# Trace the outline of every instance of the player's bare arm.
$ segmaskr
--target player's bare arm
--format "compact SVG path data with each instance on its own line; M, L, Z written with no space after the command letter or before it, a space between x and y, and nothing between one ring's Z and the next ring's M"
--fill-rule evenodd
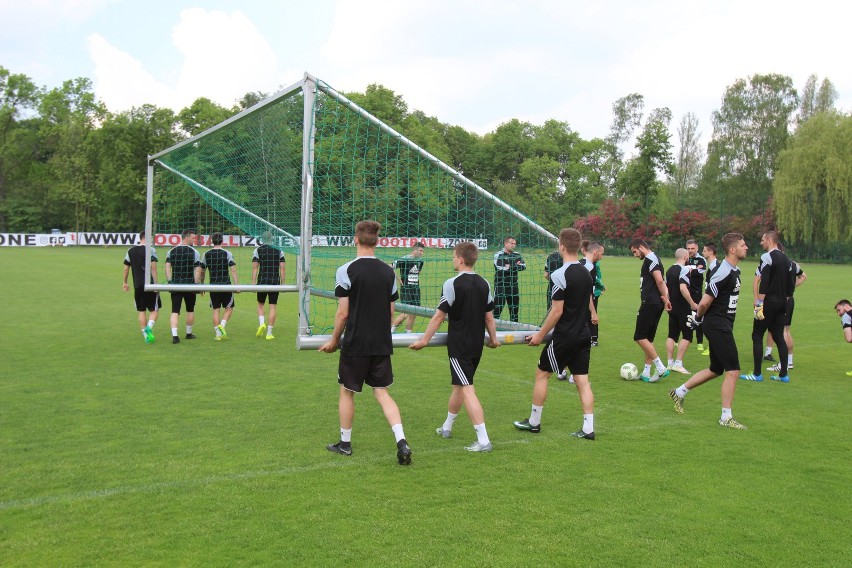
M553 299L552 306L540 330L534 334L526 337L525 340L530 346L540 345L546 336L555 326L561 317L564 309L564 301Z
M425 331L419 340L409 345L409 348L413 350L420 350L427 346L429 342L445 319L446 317L446 313L438 309L436 309L435 313L429 322Z
M346 325L348 319L349 309L349 297L343 297L338 299L338 307L335 316L335 322L333 332L331 338L324 344L318 348L318 352L333 353L338 349L340 340Z

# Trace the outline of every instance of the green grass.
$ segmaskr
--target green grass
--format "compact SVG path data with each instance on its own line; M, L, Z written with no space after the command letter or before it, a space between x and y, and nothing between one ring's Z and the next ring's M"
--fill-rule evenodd
M683 379L672 377L655 384L620 381L617 368L625 361L641 362L640 351L631 340L638 299L638 260L606 257L603 264L608 290L600 302L601 346L593 350L591 377L596 397L596 442L571 439L566 435L580 426L581 414L574 386L553 380L539 435L516 431L511 421L527 417L538 349L515 345L486 352L475 380L495 451L472 456L461 449L475 437L466 415L460 416L450 441L433 434L445 416L450 387L445 349L435 348L416 353L398 349L393 360L396 382L393 389L415 457L411 468L397 466L392 434L369 392L358 397L351 459L332 454L324 446L338 438L336 355L295 351L296 297L285 295L274 343L255 339L254 295L240 294L226 343L215 342L205 300L198 303L197 341L170 345L166 309L156 328L158 342L146 346L139 333L131 295L120 292L123 249L0 249L0 286L5 307L0 327L0 566L180 565L445 566L719 566L849 566L852 560L848 541L852 487L849 407L852 397L850 352L831 306L848 292L852 266L804 266L810 278L797 293L795 366L791 383L739 383L733 412L750 430L734 431L719 427L719 381L690 392L684 417L674 413L667 392ZM750 292L746 291L736 330L743 368L750 367ZM695 371L708 362L691 347L685 365ZM743 274L753 273L754 261L743 264Z

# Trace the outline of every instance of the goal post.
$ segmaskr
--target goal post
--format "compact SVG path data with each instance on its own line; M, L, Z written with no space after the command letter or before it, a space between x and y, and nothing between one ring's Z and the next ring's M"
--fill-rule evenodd
M423 139L421 146L388 126L345 95L306 73L302 80L204 132L149 157L146 227L150 246L158 246L159 262L164 263L163 234L173 241L185 227L199 231L199 253L211 246L209 237L214 231L229 236L226 245L239 267L239 283L233 289L261 290L245 276L251 269L251 249L263 241L285 252L288 279L275 290L299 293L298 349L315 349L328 339L333 329L337 302L334 296L336 268L356 257L353 239L355 223L370 218L382 224L376 256L394 268L401 293L395 312L402 320L392 342L405 347L421 335L440 300L442 283L453 276L452 250L459 241L474 242L481 253L474 269L491 283L493 295L504 295L501 315L496 319L502 343L524 343L524 338L538 330L547 312L547 281L544 277L546 256L556 250L556 236L449 165L450 152L442 141ZM496 262L505 237L514 237L524 264L518 265L513 290L495 286ZM180 288L161 282L148 289L227 290L209 282ZM445 344L447 338L442 328L429 345ZM413 253L416 244L423 255Z

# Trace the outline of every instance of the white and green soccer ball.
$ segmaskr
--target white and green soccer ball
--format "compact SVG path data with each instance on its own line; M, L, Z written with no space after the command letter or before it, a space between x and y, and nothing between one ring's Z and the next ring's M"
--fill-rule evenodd
M639 378L639 373L638 369L635 364L631 363L624 363L620 369L620 375L623 379L628 380L635 380Z

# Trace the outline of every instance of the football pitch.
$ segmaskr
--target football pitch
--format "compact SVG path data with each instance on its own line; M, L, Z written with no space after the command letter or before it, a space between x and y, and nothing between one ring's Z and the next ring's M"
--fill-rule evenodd
M396 350L393 360L396 381L390 392L398 403L414 458L411 467L397 466L393 435L370 392L358 396L351 458L329 453L324 446L338 440L336 355L295 350L297 295L282 295L274 341L256 340L255 294L238 294L227 342L215 342L206 298L198 300L194 341L169 342L167 294L152 346L142 342L131 294L120 291L124 248L0 249L0 289L5 300L0 335L0 566L299 566L851 566L852 518L852 378L852 345L845 344L833 304L851 295L852 266L803 265L809 278L797 292L793 329L795 357L791 383L738 383L733 413L748 431L720 428L720 379L689 392L685 415L675 414L667 392L687 378L676 374L654 384L621 381L617 371L624 361L641 365L641 350L631 341L638 300L639 260L606 256L601 263L607 291L600 301L600 346L593 349L590 376L596 398L594 443L567 436L581 426L582 414L574 385L552 379L540 434L517 431L511 421L528 417L533 379L540 348L505 346L484 353L475 381L494 452L472 455L461 448L476 439L464 410L449 440L434 434L445 418L450 385L446 349ZM751 368L751 278L757 261L752 257L742 264L743 288L735 330L744 372ZM684 363L693 372L709 361L692 346ZM666 315L654 342L664 358ZM488 262L479 261L481 273L491 279Z

